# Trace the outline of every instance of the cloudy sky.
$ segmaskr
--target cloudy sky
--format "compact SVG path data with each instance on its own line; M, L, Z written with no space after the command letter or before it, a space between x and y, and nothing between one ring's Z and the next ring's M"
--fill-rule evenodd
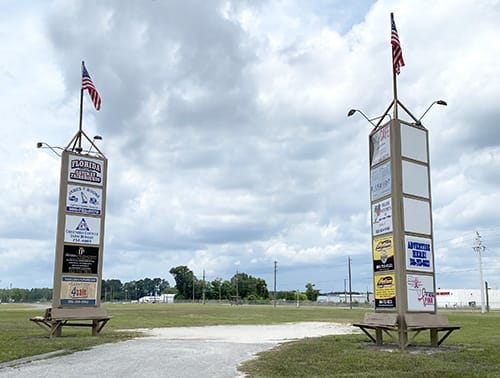
M284 1L178 0L33 1L1 0L0 5L0 69L2 132L0 143L0 211L0 287L52 287L60 161L50 150L35 148L38 140L64 148L78 129L81 63L83 59L102 98L102 110L96 113L87 95L84 100L84 131L89 135L101 134L100 147L109 160L107 207L103 278L129 280L160 276L175 284L168 271L174 266L187 265L199 277L228 279L238 271L266 279L272 289L274 261L278 261L277 284L278 290L302 290L309 281L322 291L344 290L348 257L352 259L353 290L372 290L368 145L369 124L359 114L347 119L346 112L354 106L372 118L383 113L393 99L389 15L394 12L406 63L398 78L398 99L415 114L420 116L435 99L446 99L448 107L434 106L424 119L430 138L436 278L438 287L463 288L479 286L478 260L472 248L477 230L487 248L483 254L484 278L493 286L500 286L500 23L500 4L497 0L348 1L338 0Z

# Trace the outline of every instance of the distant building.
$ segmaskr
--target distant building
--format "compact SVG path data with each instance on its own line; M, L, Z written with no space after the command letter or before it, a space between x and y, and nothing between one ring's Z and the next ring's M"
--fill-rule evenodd
M175 294L162 294L158 296L146 296L139 298L138 302L141 303L174 303L174 300Z
M317 302L322 303L350 303L350 294L343 292L331 292L333 293L321 294L317 296ZM352 292L352 302L363 303L374 303L374 298L373 293L366 293Z
M481 308L481 295L479 289L441 289L441 288L436 291L436 301L438 308ZM496 310L500 309L500 290L493 288L489 288L487 299L485 294L485 307L489 301L489 309Z

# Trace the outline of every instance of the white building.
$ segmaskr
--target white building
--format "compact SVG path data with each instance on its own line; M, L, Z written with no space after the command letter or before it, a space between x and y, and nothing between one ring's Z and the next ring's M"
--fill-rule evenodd
M138 302L141 303L174 303L174 300L175 294L162 294L158 296L146 296L139 298Z
M436 303L439 308L481 308L481 295L479 289L441 289L441 288L436 291ZM493 288L489 288L487 297L485 293L485 307L489 301L489 309L496 310L500 309L500 290Z

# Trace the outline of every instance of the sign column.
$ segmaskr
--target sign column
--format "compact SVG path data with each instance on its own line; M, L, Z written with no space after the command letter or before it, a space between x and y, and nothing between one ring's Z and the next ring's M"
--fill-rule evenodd
M88 155L64 150L62 155L56 249L54 273L53 300L52 307L69 309L77 314L104 314L105 310L99 309L101 301L100 296L102 276L103 252L106 194L107 159L100 155Z
M428 148L428 134L426 128L404 122L398 119L394 119L386 124L374 129L370 135L370 182L372 237L372 254L374 278L375 308L376 312L396 312L399 316L399 342L403 348L407 342L407 332L403 314L410 312L436 313L433 245L432 240L432 224L429 155Z

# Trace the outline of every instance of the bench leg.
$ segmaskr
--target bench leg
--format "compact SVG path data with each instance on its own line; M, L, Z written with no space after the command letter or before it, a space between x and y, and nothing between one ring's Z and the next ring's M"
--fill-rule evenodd
M358 327L375 343L378 342L375 340L377 339L373 337L372 334L371 334L363 327Z
M62 335L62 325L63 325L61 321L53 321L52 324L51 331L49 335L49 338L56 337L61 337Z
M436 329L430 329L430 336L431 346L434 347L438 347L439 343L438 342L438 330Z
M454 329L450 329L452 330L447 330L446 335L445 333L437 343L437 346L441 345L442 342L452 333Z
M383 345L383 333L382 329L378 328L375 329L376 339L376 345L380 346Z

